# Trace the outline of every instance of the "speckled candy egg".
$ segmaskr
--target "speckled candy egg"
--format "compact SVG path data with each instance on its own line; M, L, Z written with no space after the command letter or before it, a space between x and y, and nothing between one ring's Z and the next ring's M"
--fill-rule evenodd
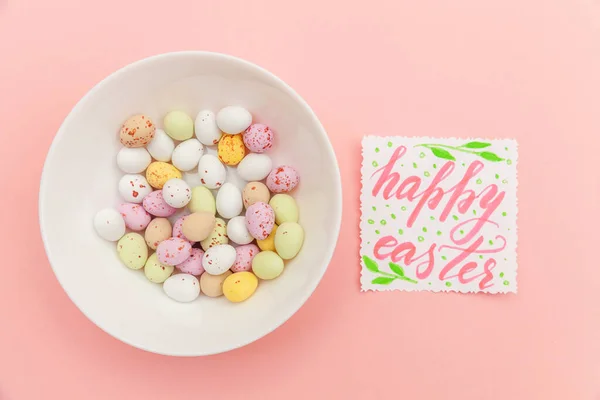
M122 176L118 184L118 189L121 196L125 201L132 203L142 203L144 197L152 192L152 188L143 176L138 174L130 174Z
M262 153L272 148L274 139L274 132L267 126L263 124L252 124L243 134L243 139L244 143L249 150L254 153Z
M171 276L175 267L166 265L160 263L155 252L148 259L144 267L144 273L147 279L155 283L161 283L165 281L169 276Z
M117 252L120 259L128 268L136 270L142 268L146 263L148 256L148 250L144 238L138 233L132 232L123 236L117 243Z
M190 302L196 299L200 293L200 284L197 278L190 274L182 274L173 275L166 279L163 285L163 289L167 296L172 299L179 302Z
M250 153L244 157L242 161L238 164L237 171L238 175L243 179L247 181L259 181L267 177L272 169L272 159L266 154L262 154Z
M246 214L246 222L248 231L255 239L260 240L266 239L272 230L275 222L275 215L273 209L267 204L262 202L258 202L248 207Z
M156 161L151 163L148 167L146 171L146 176L147 180L153 188L158 189L162 189L164 185L168 180L176 178L181 180L182 176L180 171L172 165L165 162Z
M234 263L231 269L233 272L250 271L252 268L252 261L255 256L259 253L260 249L256 245L252 244L245 245L236 247L236 258Z
M108 241L117 241L125 234L126 230L125 222L120 212L111 208L106 208L99 211L94 218L94 227L99 236Z
M195 276L199 276L203 274L204 270L202 264L202 260L205 253L200 249L192 248L190 257L182 263L177 265L176 268L182 272L190 274Z
M175 178L167 181L163 187L162 194L164 199L166 203L172 207L179 208L183 208L190 202L191 198L191 190L188 184L181 179Z
M223 283L227 277L233 273L229 270L224 273L220 275L213 275L206 273L202 274L199 279L202 293L209 297L218 297L223 295Z
M238 187L231 183L227 182L219 190L216 197L216 208L219 215L226 219L230 219L241 214L243 208L242 195Z
M183 223L188 215L185 215L176 220L176 221L173 225L172 237L180 238L189 242L192 244L192 245L196 243L192 241L187 238L183 233Z
M220 187L225 183L226 177L226 170L224 166L217 157L211 154L205 154L200 160L198 166L198 172L202 184L209 189L216 189Z
M275 224L271 232L267 238L262 240L257 240L257 244L259 248L263 251L276 251L274 241L278 226L279 225Z
M252 272L246 271L241 272L237 272L227 277L223 283L223 293L228 300L235 303L245 301L255 293L258 285L258 279Z
M271 171L266 180L266 184L270 191L274 193L283 193L292 191L299 183L299 174L293 167L284 165L276 168Z
M191 244L186 240L173 237L163 241L158 245L156 253L160 262L166 265L175 266L184 262L191 254Z
M163 198L161 190L156 190L145 196L142 203L145 210L150 214L157 217L168 217L176 213L177 209L167 204Z
M205 252L202 261L202 265L206 273L213 275L219 275L230 269L236 260L236 252L235 248L228 244L220 244L222 245L217 245L210 248Z
M166 240L172 236L172 229L171 224L168 219L164 218L155 218L150 222L146 228L144 236L147 244L151 249L155 250L162 241Z
M147 212L141 205L132 203L123 203L118 206L118 210L121 214L125 223L126 227L133 231L140 231L146 229L151 220L151 216Z
M179 171L189 171L197 167L199 161L204 152L204 146L196 139L189 139L177 145L172 154L172 163Z
M218 144L218 157L220 161L227 165L233 166L237 165L242 161L246 154L246 149L243 142L241 133L236 135L223 135L220 140Z
M252 117L250 113L242 107L236 106L228 106L219 111L216 116L216 121L217 125L221 131L227 134L234 135L243 132L249 127L252 122Z
M205 240L201 241L201 248L205 251L214 246L221 244L228 244L229 240L227 235L226 224L222 218L216 218L215 228L211 234Z
M269 203L270 197L270 193L266 185L261 182L249 182L244 188L242 195L244 207L247 209L248 207L257 202Z
M134 148L146 146L154 137L156 127L149 117L139 114L141 115L135 115L126 120L122 126L120 132L120 140L123 145L127 147Z
M150 155L146 149L142 147L134 148L122 147L117 154L117 164L121 171L130 174L137 174L143 172L148 166L152 160Z
M251 243L254 239L248 231L246 223L246 218L243 216L236 216L228 221L227 226L227 234L230 240L240 245L245 245Z
M201 143L208 146L214 145L218 143L222 134L216 123L216 116L212 111L208 110L201 110L198 114L195 120L195 132L196 136Z
M147 145L147 149L150 154L155 160L160 161L167 162L171 160L171 156L174 150L175 146L173 139L166 134L163 129L156 129L155 135L151 142Z

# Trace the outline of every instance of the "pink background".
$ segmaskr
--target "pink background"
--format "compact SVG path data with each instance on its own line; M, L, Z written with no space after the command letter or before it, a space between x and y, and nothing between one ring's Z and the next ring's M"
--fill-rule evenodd
M365 2L329 0L228 0L210 1L168 0L155 7L142 0L105 0L101 2L74 0L0 0L0 161L1 202L0 399L14 400L50 398L83 399L243 398L248 399L300 399L310 392L311 398L600 399L600 269L598 265L598 232L600 117L600 2L593 0L372 0ZM286 324L266 338L237 351L207 358L183 359L162 357L133 349L104 334L78 311L58 285L45 257L37 225L38 182L45 154L60 123L78 99L100 79L130 62L154 54L181 49L200 49L231 53L264 66L291 84L312 105L330 134L341 167L344 190L344 215L339 245L326 276L307 304ZM359 141L364 134L514 137L520 141L519 294L505 296L416 293L359 293L358 252Z

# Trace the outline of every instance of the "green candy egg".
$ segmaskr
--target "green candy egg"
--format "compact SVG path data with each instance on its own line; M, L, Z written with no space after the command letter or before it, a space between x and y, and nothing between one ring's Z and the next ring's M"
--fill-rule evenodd
M120 259L128 268L136 270L141 269L145 264L148 258L148 248L143 236L138 233L131 232L125 235L117 242L117 251Z
M252 270L257 277L261 279L268 280L273 279L279 276L282 272L284 268L284 261L279 255L274 252L270 251L262 251L255 256L252 261Z
M194 122L190 116L185 113L181 111L172 111L167 114L164 118L163 123L164 127L164 131L172 138L179 141L183 141L192 138L194 131Z
M190 203L189 201L188 207L192 213L204 211L212 213L214 215L216 215L216 206L215 199L211 191L207 188L203 186L197 186L192 189L192 197Z
M276 251L282 259L287 260L294 258L298 253L303 245L304 237L304 232L302 227L297 222L285 222L278 227L274 241Z
M292 196L285 194L277 194L273 196L269 202L269 204L273 209L275 214L276 224L279 225L286 222L298 222L299 214L298 207L295 200Z
M162 283L172 274L174 270L173 266L164 265L159 262L158 258L156 253L153 253L148 259L145 265L144 269L144 273L147 278L152 282L158 283Z

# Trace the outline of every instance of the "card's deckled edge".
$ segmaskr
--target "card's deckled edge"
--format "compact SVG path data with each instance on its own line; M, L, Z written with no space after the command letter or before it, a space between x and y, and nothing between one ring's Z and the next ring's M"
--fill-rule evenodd
M519 146L516 138L484 137L443 137L421 136L392 136L364 135L361 140L361 185L359 207L360 215L359 224L360 244L358 258L359 256L360 274L360 291L363 292L399 291L404 292L431 292L435 293L446 292L451 292L467 294L481 294L485 295L506 294L518 294L518 282L517 278L518 272L518 233L519 195L518 189L519 183L518 171L519 151ZM362 236L363 224L364 176L364 164L365 142L368 138L373 138L387 140L402 138L427 140L428 139L464 140L471 141L480 139L495 140L506 140L514 143L515 147L515 158L513 162L515 170L515 206L516 210L515 219L515 240L514 244L515 264L515 273L514 277L515 281L514 290L496 291L473 291L475 290L463 291L457 290L450 288L444 288L439 290L429 289L426 291L419 289L394 288L388 287L377 290L373 288L365 288L363 282L365 266L362 259L363 247L363 240Z

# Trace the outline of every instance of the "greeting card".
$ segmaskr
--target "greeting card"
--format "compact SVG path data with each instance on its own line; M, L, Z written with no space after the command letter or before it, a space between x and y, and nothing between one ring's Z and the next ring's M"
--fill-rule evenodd
M361 242L361 287L363 291L371 290L442 291L504 293L517 291L517 142L512 140L464 139L366 136L362 141Z

